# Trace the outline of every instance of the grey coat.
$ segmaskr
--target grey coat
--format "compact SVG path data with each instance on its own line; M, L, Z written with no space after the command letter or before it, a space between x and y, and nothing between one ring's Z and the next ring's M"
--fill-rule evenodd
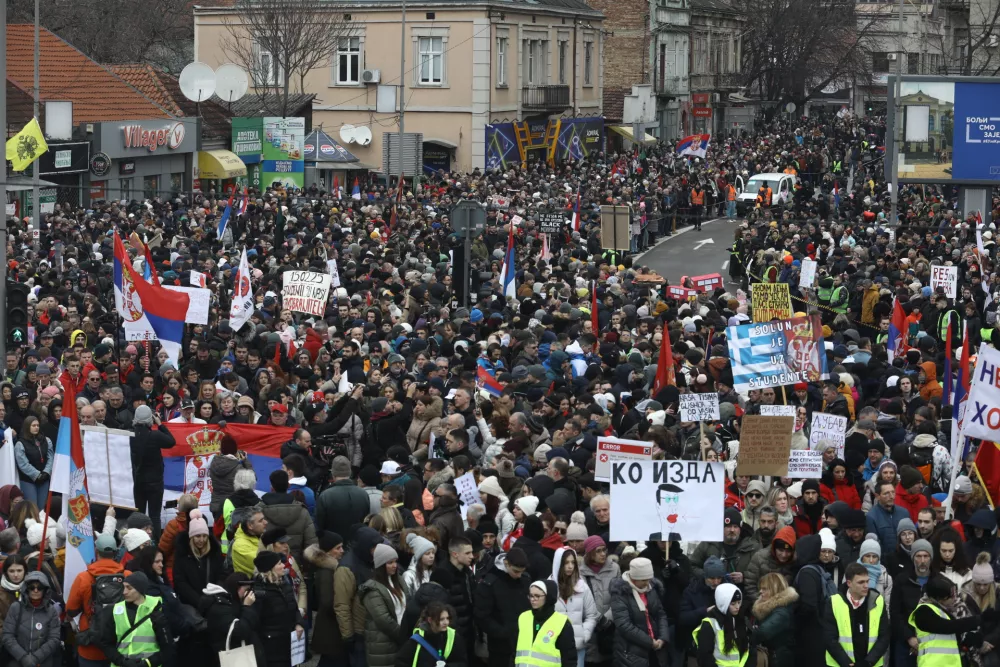
M618 564L609 558L599 572L595 573L586 564L579 569L584 581L592 591L599 615L613 621L611 606L611 588L612 582L620 578L621 572ZM598 650L596 638L592 636L587 645L586 650L588 656L593 656L592 662L603 663L611 660L611 656L601 654Z
M391 592L383 585L371 578L359 587L358 594L366 611L365 634L365 649L368 667L394 667L396 656L405 638L400 637L400 628L395 612Z
M57 667L62 664L59 613L50 596L50 589L46 574L32 570L22 583L20 599L11 606L3 625L2 645L16 664L25 656L30 654L33 658L33 663L45 667ZM26 590L27 583L35 581L42 583L45 588L44 602L37 609L30 604Z

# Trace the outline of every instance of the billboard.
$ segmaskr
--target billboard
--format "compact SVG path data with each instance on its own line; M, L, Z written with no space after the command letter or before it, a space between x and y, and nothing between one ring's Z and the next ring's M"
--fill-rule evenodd
M305 119L301 117L266 117L262 119L263 130L262 173L263 185L269 188L275 181L279 181L286 187L302 188L304 184L304 157Z
M604 151L604 119L599 117L561 119L555 155L556 162L585 159L590 153ZM499 169L503 170L520 163L520 156L517 145L516 133L513 123L498 123L486 126L486 169L490 170ZM538 145L544 141L547 122L529 122L529 135L533 144Z
M895 98L894 82L891 78L888 87L896 113L889 113L898 177L902 182L960 182L964 184L986 184L1000 182L1000 82L984 78L966 77L905 77L901 80L899 98Z

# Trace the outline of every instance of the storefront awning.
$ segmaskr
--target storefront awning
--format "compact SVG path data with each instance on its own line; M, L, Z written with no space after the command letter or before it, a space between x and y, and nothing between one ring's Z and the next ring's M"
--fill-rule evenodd
M247 169L245 164L237 155L230 151L221 149L206 151L200 151L198 157L199 177L203 179L213 179L224 180L247 175Z
M631 127L627 126L623 126L611 125L610 129L624 137L633 143L635 143L635 138ZM644 133L644 137L642 143L647 144L655 144L657 141L656 137L648 133Z

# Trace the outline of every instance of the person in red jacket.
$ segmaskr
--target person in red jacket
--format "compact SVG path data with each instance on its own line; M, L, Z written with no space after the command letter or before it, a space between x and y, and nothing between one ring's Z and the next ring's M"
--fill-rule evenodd
M814 479L807 479L802 484L802 497L796 502L793 523L793 528L799 538L808 535L816 534L824 527L823 518L823 510L827 503L820 493L820 483Z
M726 486L725 508L734 507L741 512L745 507L745 497L747 492L747 488L752 478L745 475L737 475L735 481Z
M900 481L896 488L895 504L907 510L912 520L916 523L920 510L932 506L924 492L924 479L920 471L910 465L902 465L899 471Z
M821 494L829 503L840 501L844 502L852 509L862 509L861 500L854 482L849 473L847 465L843 460L838 458L833 461L822 479Z

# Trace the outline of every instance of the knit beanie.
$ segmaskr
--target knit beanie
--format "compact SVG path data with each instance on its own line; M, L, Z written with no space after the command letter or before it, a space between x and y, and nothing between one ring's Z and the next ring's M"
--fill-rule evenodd
M373 558L373 566L376 568L383 566L389 562L398 559L398 554L393 548L385 544L380 544L375 547Z
M904 465L899 468L900 484L903 489L907 490L916 485L924 481L923 475L914 467L908 465Z
M868 535L862 544L859 555L859 560L863 559L865 555L874 554L881 560L881 547L877 539L873 539L874 536Z
M990 556L989 552L980 552L972 569L972 581L976 584L990 584L994 582L994 575L993 570L990 564Z
M209 531L206 520L200 516L190 518L188 529L188 533L189 537L193 537L201 535L209 536Z
M584 551L585 555L599 548L606 547L605 541L598 535L594 535L586 538L584 542Z
M726 568L722 561L716 556L711 556L703 563L703 571L705 579L723 579L726 574Z
M521 509L526 515L530 516L535 514L539 504L539 498L535 496L524 496L515 501L515 505Z
M934 553L933 548L929 541L922 539L918 539L913 544L911 551L911 557L913 557L920 552L925 552L933 558Z
M915 525L912 520L908 518L904 518L897 524L896 531L897 538L905 531L911 531L917 533Z
M131 528L144 529L148 527L152 527L152 522L149 516L140 512L132 512L126 520L126 528Z
M820 543L820 550L829 550L836 551L836 543L835 538L832 532L829 528L825 527L819 531Z
M42 523L31 518L27 518L25 521L26 531L26 538L29 545L34 547L39 545L42 539L43 527Z
M570 523L567 528L565 536L565 541L578 540L586 540L588 536L588 532L585 524L584 515L580 512L574 512Z
M479 484L478 489L481 493L485 493L496 498L501 499L506 498L506 495L501 488L497 477L490 476L483 479L483 481Z
M651 561L646 558L640 557L632 560L630 564L629 571L630 578L634 581L651 580L654 576L654 571Z
M432 549L435 549L435 545L429 540L415 533L409 533L406 538L406 541L413 554L414 561L419 561L422 556Z
M499 528L494 520L483 517L478 522L476 530L482 535L489 535L499 536Z
M148 533L140 529L131 528L127 529L122 539L123 544L128 552L134 551L145 544L151 541Z

